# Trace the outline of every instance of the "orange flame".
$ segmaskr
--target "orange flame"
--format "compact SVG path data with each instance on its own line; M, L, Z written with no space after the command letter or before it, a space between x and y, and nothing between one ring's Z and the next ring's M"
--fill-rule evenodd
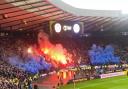
M48 35L46 33L42 32L41 31L38 35L38 42L40 46L41 51L46 55L52 60L56 62L58 64L59 63L64 64L68 64L66 63L71 62L71 54L69 54L65 48L62 48L64 47L60 44L55 44L55 45L50 42L48 38Z

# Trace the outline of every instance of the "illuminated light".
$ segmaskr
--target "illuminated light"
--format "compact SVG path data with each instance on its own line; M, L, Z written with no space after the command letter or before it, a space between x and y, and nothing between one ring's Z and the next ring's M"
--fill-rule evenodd
M25 20L23 20L23 22L26 26L27 25L27 21Z
M128 14L128 6L127 8L128 4L128 0L79 0L79 2L75 0L76 1L72 0L60 0L67 4L73 7L81 9L85 9L96 10L117 10L122 11L123 14Z
M66 31L67 30L67 26L63 26L63 30Z
M64 31L70 30L69 31L73 28L70 26L69 26L64 25L63 28Z
M47 49L45 49L44 52L46 54L48 54L49 50Z
M31 47L29 48L28 48L27 52L31 54L33 53L33 51Z
M65 60L60 61L63 63L61 64L67 64L67 61Z
M9 15L5 14L3 16L5 19L9 17L7 16Z
M73 29L75 33L79 33L80 29L80 28L79 24L74 24Z
M63 79L66 79L67 76L65 75L68 73L64 72L63 73Z
M61 32L61 24L60 23L57 23L54 25L55 31L56 32L58 33Z
M18 30L22 31L24 29L21 28Z
M60 76L60 72L57 72L57 75Z

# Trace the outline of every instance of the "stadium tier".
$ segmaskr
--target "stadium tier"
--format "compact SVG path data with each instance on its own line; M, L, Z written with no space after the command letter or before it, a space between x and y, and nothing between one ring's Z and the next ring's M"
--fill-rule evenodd
M127 8L128 0L116 0L116 2L108 0L70 0L0 0L0 89L127 89L128 64L128 25Z

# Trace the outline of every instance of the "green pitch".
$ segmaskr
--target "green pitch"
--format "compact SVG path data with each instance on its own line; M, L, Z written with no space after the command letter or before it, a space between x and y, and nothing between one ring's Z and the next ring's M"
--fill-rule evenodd
M116 77L103 79L90 80L90 81L77 82L75 85L76 85L76 88L75 89L123 89L128 89L128 77L126 76L120 76ZM69 85L62 86L58 89L73 89L75 88L73 88L73 84L67 84Z

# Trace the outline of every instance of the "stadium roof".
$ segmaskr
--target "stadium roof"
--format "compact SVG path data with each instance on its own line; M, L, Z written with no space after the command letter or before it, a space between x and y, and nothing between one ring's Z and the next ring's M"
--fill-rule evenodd
M105 16L99 15L101 16L89 15L85 15L81 16L72 12L70 13L69 11L65 10L61 7L57 5L56 6L54 0L0 0L0 30L9 30L13 31L18 30L35 30L42 29L42 25L47 21L54 20L66 20L79 21L83 21L85 25L86 30L94 30L96 31L100 29L104 29L105 30L110 29L114 26L116 25L118 26L122 23L127 21L128 19L128 17L124 16L110 16L112 15ZM128 25L126 24L125 24L122 26L121 24L120 28Z

